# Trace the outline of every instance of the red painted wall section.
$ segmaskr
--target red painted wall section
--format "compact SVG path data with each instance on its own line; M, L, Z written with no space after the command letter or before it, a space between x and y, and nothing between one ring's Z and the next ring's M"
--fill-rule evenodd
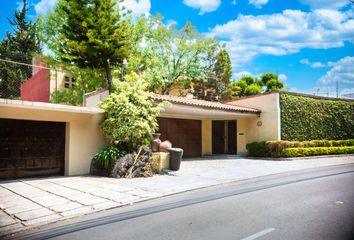
M35 74L30 78L25 81L21 86L21 100L39 102L49 102L50 92L50 78L49 80L50 71L47 69L39 69L41 70L37 70Z

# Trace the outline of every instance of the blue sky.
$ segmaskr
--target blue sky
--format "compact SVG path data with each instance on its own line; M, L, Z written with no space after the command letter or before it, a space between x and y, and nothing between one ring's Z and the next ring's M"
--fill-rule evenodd
M294 0L288 1L278 0L150 0L126 0L123 4L137 16L142 14L153 15L160 12L165 18L166 24L173 22L177 23L177 27L183 27L186 21L191 21L203 33L211 37L216 37L221 41L225 43L232 59L234 80L245 74L256 76L264 72L277 72L285 81L288 88L293 91L326 95L328 90L330 96L335 96L337 82L341 94L354 93L354 4L347 0ZM6 31L11 29L5 17L11 17L14 10L19 6L20 0L1 0L2 6L0 10L0 40L4 37ZM55 5L56 0L29 0L32 6L30 14L33 18L39 14L43 14Z

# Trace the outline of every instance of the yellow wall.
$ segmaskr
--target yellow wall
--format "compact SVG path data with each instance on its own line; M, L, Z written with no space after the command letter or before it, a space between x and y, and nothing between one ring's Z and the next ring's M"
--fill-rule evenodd
M260 117L254 118L249 118L241 124L245 131L245 137L238 136L244 141L248 143L255 141L280 140L280 130L281 132L280 120L279 97L279 93L272 93L269 94L251 97L238 100L227 103L229 104L260 109L262 112ZM257 124L258 120L262 122L262 126L258 126Z
M60 70L56 71L55 70L51 70L50 73L50 93L52 93L57 90L60 91L64 90L65 89L64 84L65 76L67 76L71 77L71 76L70 72Z
M36 108L24 106L17 107L2 105L1 103L0 108L0 118L31 120L47 121L66 122L66 139L65 162L65 175L76 175L89 173L89 170L92 158L99 148L105 145L105 141L99 130L99 123L102 116L98 113L94 114L90 113L83 113L59 110L36 109Z

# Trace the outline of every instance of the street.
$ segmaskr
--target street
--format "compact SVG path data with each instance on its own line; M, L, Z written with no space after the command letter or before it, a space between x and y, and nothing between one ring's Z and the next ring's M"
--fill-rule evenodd
M315 240L334 239L353 239L354 213L354 165L328 167L271 176L198 190L145 202L127 207L110 210L100 213L88 215L81 218L55 225L39 231L15 238L22 239L144 239L238 239L242 240L263 239L311 239Z

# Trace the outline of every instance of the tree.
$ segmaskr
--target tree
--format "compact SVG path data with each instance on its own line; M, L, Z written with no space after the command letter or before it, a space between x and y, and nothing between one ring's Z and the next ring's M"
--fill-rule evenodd
M247 96L258 94L260 94L262 92L262 88L257 84L252 84L246 87L244 95Z
M283 89L284 87L284 83L281 81L274 79L270 79L272 80L267 81L266 85L267 89L266 90L267 92Z
M280 90L284 88L284 83L280 80L278 78L278 74L274 73L263 73L260 78L261 85L266 87L266 92L268 92L276 90Z
M6 59L24 63L27 64L31 64L32 62L33 55L40 52L40 43L37 36L36 29L36 23L33 23L27 19L27 13L29 9L27 1L23 0L23 6L21 9L14 12L14 17L12 20L8 19L9 22L14 28L13 32L6 32L6 38L1 41L0 46L0 51L1 57ZM26 79L32 76L32 67L24 65L17 65L13 63L5 62L0 62L0 97L7 98L16 98L20 96L20 86Z
M238 98L241 96L241 91L242 91L241 87L236 83L238 82L233 82L229 83L223 94L223 100L230 100Z
M228 52L224 49L220 49L216 55L210 54L211 63L209 68L210 70L206 79L200 83L197 82L196 85L201 84L201 86L199 86L200 92L196 91L194 94L197 98L202 99L214 101L221 100L224 98L225 91L229 84L231 79L232 73L232 68L230 58Z
M284 88L284 83L278 79L278 75L274 73L263 73L259 78L255 78L251 76L244 76L238 81L232 83L228 85L227 89L225 91L225 99L233 99L245 96L253 95L262 93L263 91L268 92L276 90L280 90ZM261 88L265 87L265 89Z
M208 39L201 35L191 23L187 22L183 28L177 29L175 25L167 26L162 22L163 17L160 15L148 18L143 17L138 20L135 25L135 34L134 38L135 44L134 55L128 65L134 67L137 72L146 72L146 79L149 85L149 89L156 92L160 91L164 94L169 94L173 85L178 84L181 88L189 89L192 81L207 78L207 67L208 53L218 46L218 42L214 39Z
M58 53L61 60L70 63L74 63L81 67L104 69L108 87L110 94L112 91L112 75L111 70L112 66L118 66L122 64L123 60L129 56L131 45L129 37L130 29L124 20L120 20L120 16L115 5L115 1L111 0L64 0L59 2L58 11L64 14L64 23L60 29L58 38L59 44L59 49Z
M157 118L165 103L156 105L151 101L152 93L147 91L145 83L134 73L127 76L127 80L123 82L119 81L115 82L115 91L100 105L104 112L103 120L100 126L104 136L108 138L112 144L118 145L122 145L130 152L136 150L138 146L149 144L151 134L154 133L158 126L157 122Z

